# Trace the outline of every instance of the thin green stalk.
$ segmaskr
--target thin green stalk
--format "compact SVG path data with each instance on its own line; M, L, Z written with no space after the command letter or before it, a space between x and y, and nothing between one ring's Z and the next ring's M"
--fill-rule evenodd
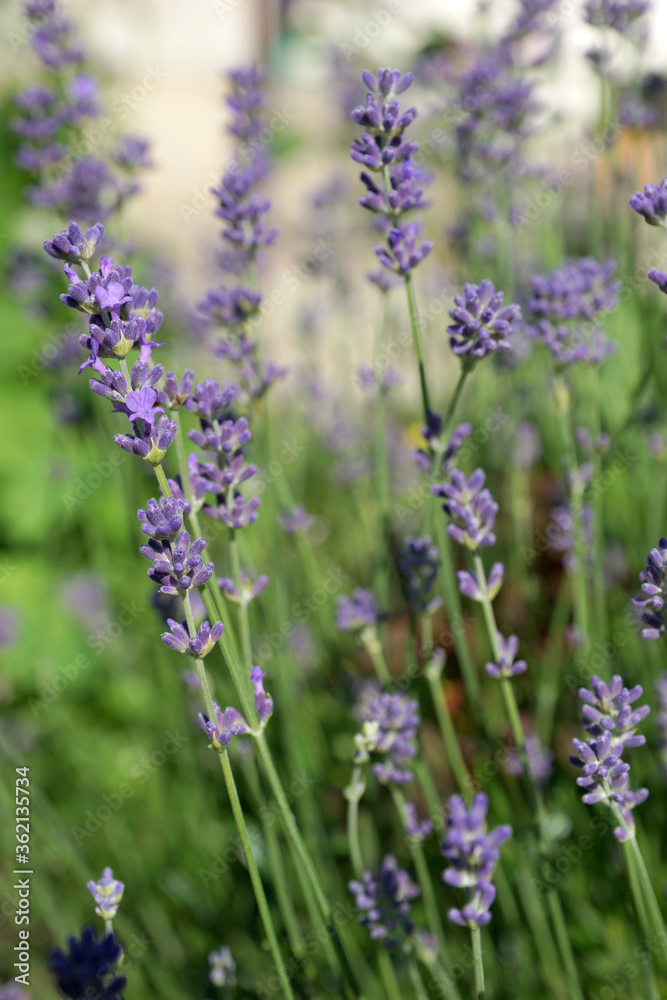
M295 1000L286 970L260 875L252 849L243 811L234 779L227 751L224 749L218 754L235 822L237 827L257 904L284 996L289 1000ZM200 682L206 711L210 719L215 717L214 708L203 659L195 658L195 666ZM189 594L186 590L183 600L189 634L192 638L197 635Z
M408 957L407 965L408 973L418 1000L429 1000L427 991L425 987L415 958L412 955Z
M468 800L471 790L471 783L469 774L459 746L457 735L441 684L442 672L441 664L432 660L423 668L428 683L430 692L444 744L448 763L457 785L464 797ZM433 650L432 631L432 624L429 612L422 615L422 639L426 654L430 656Z
M363 793L363 788L361 768L355 765L350 783L345 793L348 802L347 817L347 826L348 842L353 873L358 880L363 874L363 860L360 843L358 821L360 800Z
M377 362L384 345L388 316L388 292L382 292L380 313L375 351L376 371L376 388L373 419L374 429L375 478L378 508L378 532L377 583L376 588L382 607L387 608L389 603L390 557L390 497L389 470L386 425L386 404L385 395L377 369Z
M241 637L241 652L248 673L252 668L252 652L247 601L243 598L242 579L237 539L235 530L231 529L229 548L232 570L232 577L235 583L240 602L239 607L239 614Z
M650 924L653 936L665 935L665 926L662 915L642 853L635 835L624 843L630 844L628 853L632 853L636 866L638 881L645 901L647 914Z
M390 956L380 943L378 954L378 965L385 990L389 1000L403 1000L403 997Z
M462 367L462 369L453 394L451 398L443 421L442 432L443 436L447 431L451 423L467 378L471 370L469 367Z
M376 628L365 628L361 634L361 640L372 661L375 672L378 679L383 686L389 685L392 680L384 655L381 642Z
M413 340L413 344L418 363L422 401L425 423L429 425L430 409L429 399L422 348L419 317L411 273L407 273L405 277L405 281Z
M154 465L154 470L161 490L165 498L171 497L172 495L165 472L161 464Z
M503 676L500 681L503 698L514 741L522 760L524 781L536 827L539 853L543 858L547 855L543 837L544 821L547 817L541 794L532 777L525 747L525 740L513 686L509 678ZM561 950L561 957L573 997L584 1000L568 933L560 934L566 927L559 895L555 889L550 889L548 902L552 913L556 914L555 928ZM482 608L494 660L500 663L501 653L499 642L499 633L491 600L489 596L485 571L480 555L476 552L473 559L475 572L482 594Z
M476 1000L485 1000L486 995L485 986L481 934L479 927L471 927L471 934L474 964L474 975Z

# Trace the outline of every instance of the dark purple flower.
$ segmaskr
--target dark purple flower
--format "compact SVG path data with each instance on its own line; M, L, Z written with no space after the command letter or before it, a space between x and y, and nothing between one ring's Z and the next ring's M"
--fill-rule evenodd
M124 169L130 171L150 169L154 165L150 157L150 142L146 138L130 135L125 135L120 137L113 151L113 159Z
M476 469L468 480L460 470L453 468L451 472L451 482L432 486L432 494L447 498L442 507L450 519L447 529L451 537L459 544L473 551L481 547L487 547L495 543L495 535L493 529L498 508L488 489L484 488L485 474L482 469Z
M526 303L527 310L538 319L542 318L556 322L577 319L590 320L615 308L619 302L620 281L611 279L616 270L616 263L611 260L601 263L590 257L572 260L557 268L548 275L536 276L532 279L532 295Z
M429 820L419 820L418 813L415 805L410 802L405 802L405 819L406 817L405 829L408 836L414 840L422 841L427 839L433 833L433 823Z
M68 939L69 952L65 953L58 950L52 951L50 957L50 969L62 994L72 1000L83 1000L88 997L93 997L97 1000L122 1000L122 993L126 980L115 975L115 970L123 952L111 933L98 940L93 929L86 927L82 932L80 940L73 936Z
M231 529L241 529L256 521L258 516L257 511L261 501L260 497L255 496L245 500L241 494L236 492L229 503L227 497L221 494L216 496L216 505L206 504L202 507L203 513L215 520L219 520Z
M179 623L172 619L166 620L171 632L162 633L162 640L165 645L178 652L186 654L198 659L203 659L213 648L220 638L224 630L223 622L216 622L211 629L208 621L204 621L199 627L196 636L191 637L185 622Z
M361 881L352 880L348 887L355 897L356 907L366 912L359 917L359 923L368 930L372 940L381 940L388 949L405 949L413 934L415 928L410 916L411 902L420 895L420 889L411 879L406 871L399 868L396 859L389 854L382 859L379 871L374 875L370 872L364 872Z
M449 811L446 822L446 833L440 850L450 864L443 872L443 880L448 884L465 890L467 898L466 904L460 909L450 909L448 916L451 921L463 926L478 927L487 925L491 919L490 907L495 898L495 888L491 881L495 867L500 857L500 845L512 835L512 828L504 824L489 833L487 827L488 797L482 793L477 793L469 810L460 796L452 796L449 801Z
M164 387L158 389L158 398L160 405L167 409L172 410L180 408L186 403L190 396L194 382L195 374L192 369L186 369L181 378L180 383L173 371L168 371L166 375Z
M141 428L135 424L135 436L118 434L113 436L115 443L129 453L135 454L154 465L160 464L164 458L169 447L174 441L177 431L177 425L166 416L162 416L155 424L147 428Z
M203 714L199 714L198 721L210 740L210 747L217 752L222 752L229 744L233 736L247 734L250 730L248 725L240 713L235 708L229 707L222 711L216 702L213 702L215 717L215 721L211 721Z
M403 542L398 555L398 566L406 596L413 614L419 614L425 611L431 613L441 606L442 599L432 594L440 563L438 547L434 545L430 536L413 537L409 535Z
M500 654L498 663L487 662L485 668L487 675L496 679L513 677L524 673L527 669L526 661L520 660L515 662L515 658L518 651L519 641L517 636L509 636L506 640L499 632L497 636Z
M433 249L433 241L420 241L419 237L420 229L416 224L409 224L404 226L391 229L387 237L388 249L378 244L374 249L382 265L387 269L403 276L408 275Z
M513 324L521 318L521 308L515 304L503 306L504 293L496 290L492 282L485 278L479 285L466 284L462 294L457 294L454 299L455 304L449 315L454 322L447 327L452 351L471 363L499 349L508 348L510 344L508 338L513 332Z
M220 384L214 379L208 378L203 382L197 383L192 392L190 397L185 403L186 408L198 416L202 421L211 422L218 420L228 411L229 405L238 393L238 387L232 383L221 389Z
M363 588L356 588L350 597L341 597L337 598L336 621L339 630L355 632L374 627L377 623L378 613L374 595L370 590Z

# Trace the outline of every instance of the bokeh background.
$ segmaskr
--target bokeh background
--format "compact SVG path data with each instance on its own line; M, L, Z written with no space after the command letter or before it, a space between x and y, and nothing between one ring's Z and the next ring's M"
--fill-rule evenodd
M341 862L337 891L346 893L344 799L352 742L349 678L368 675L370 666L349 644L332 651L318 617L294 611L330 573L344 591L368 582L375 514L370 480L369 405L355 373L370 358L377 316L376 290L366 283L375 235L358 205L358 167L349 159L350 109L364 98L358 72L381 65L417 68L422 141L446 118L450 89L441 62L460 60L508 21L514 5L396 0L392 3L137 0L96 5L71 0L62 7L83 35L116 128L147 135L155 164L114 227L122 246L136 245L136 273L161 290L170 365L209 374L218 370L192 319L195 304L213 280L218 225L210 189L231 155L224 102L224 70L253 61L268 67L268 107L286 124L272 135L270 194L281 240L262 263L265 288L284 293L263 319L268 354L292 371L275 395L277 436L286 451L280 472L315 518L308 540L313 575L305 579L298 544L286 536L274 546L270 526L258 524L243 555L249 567L268 574L277 558L288 567L291 588L254 609L255 650L277 694L276 746L285 775L318 791L296 796L295 807L315 852ZM57 215L33 208L25 198L26 177L13 164L12 95L37 74L37 62L22 32L21 4L4 0L0 50L1 141L0 252L2 256L0 436L0 750L3 814L12 819L11 775L18 764L32 768L33 998L52 996L46 965L48 950L93 917L85 883L109 863L128 886L119 927L130 957L131 997L182 1000L212 995L205 955L224 941L233 947L244 989L252 992L258 945L254 906L213 760L207 758L195 723L196 697L160 640L161 621L139 556L136 511L155 490L150 478L111 443L112 419L70 367L57 360L70 316L54 322L52 304L63 286L57 268L44 275L29 257L61 225ZM516 251L515 290L569 254L614 255L627 293L605 327L619 345L595 390L585 374L575 384L583 418L596 391L603 423L629 462L602 497L606 529L602 575L610 631L627 637L613 649L614 663L649 689L660 670L660 650L642 645L628 605L647 551L664 529L665 445L646 446L663 421L667 368L660 347L665 330L658 293L645 280L646 265L664 257L664 240L629 216L626 199L637 186L662 177L666 147L663 90L654 101L659 119L650 127L621 127L612 141L593 146L606 127L598 79L585 57L595 35L574 1L557 6L561 43L555 59L533 71L542 109L526 148L536 170L523 191L528 202L545 190L545 174L584 156L585 168L524 228L490 225L473 249L464 250L451 235L463 203L448 139L428 158L436 176L426 225L437 249L418 277L424 302L468 279L503 278L507 234ZM499 614L526 642L537 668L526 688L527 717L557 754L551 799L568 832L589 829L567 763L569 738L577 732L575 699L565 683L575 657L563 638L572 612L563 593L562 554L548 548L526 561L520 545L540 535L560 497L558 444L551 419L543 358L504 378L489 366L463 401L462 414L482 426L497 406L506 417L477 444L471 459L488 469L501 504L500 544L510 571ZM622 863L608 843L567 874L576 949L589 983L603 982L628 934L619 888ZM401 532L411 527L410 502L419 480L409 453L419 442L417 380L407 363L404 382L391 399L392 475ZM497 996L541 996L531 964L536 945L510 919L497 937L492 975L507 985ZM658 1L647 17L647 41L640 58L620 51L623 72L639 78L662 73L667 52L667 4ZM13 916L10 822L0 830L0 982L12 978ZM648 856L664 877L664 783L655 762L648 759L636 769L651 789ZM424 333L438 404L445 402L456 377L441 317L433 316ZM473 735L455 665L446 692L470 761L480 764L494 754ZM399 674L412 639L399 599L389 618L392 669ZM426 747L445 794L450 780L433 720L425 713ZM517 430L527 418L540 439L530 468L516 457ZM297 621L297 637L276 650L270 640L282 622ZM297 709L302 719L301 745L295 749L285 734ZM324 260L295 283L288 278L326 246ZM287 656L296 667L297 685L282 684L281 662ZM270 871L270 846L256 826L262 870ZM391 316L395 331L406 328L407 314L399 302ZM391 845L390 822L378 816L379 840ZM370 823L363 834L376 852L380 847ZM143 82L153 72L163 79L149 92Z

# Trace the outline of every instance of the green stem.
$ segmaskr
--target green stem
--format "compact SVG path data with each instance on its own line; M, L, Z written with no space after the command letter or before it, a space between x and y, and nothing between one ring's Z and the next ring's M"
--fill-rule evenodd
M241 568L236 533L233 528L230 533L230 541L229 548L232 567L232 575L240 602L239 607L239 617L241 629L241 651L245 667L249 674L252 667L252 652L248 608L248 603L243 596Z
M390 499L389 470L386 425L386 408L385 393L382 386L377 365L384 344L387 325L388 309L388 293L382 292L381 306L375 353L377 383L374 410L374 436L375 474L378 508L378 538L377 591L382 607L387 608L389 604L390 556Z
M421 392L425 423L429 424L430 408L429 399L421 341L419 317L411 274L407 273L405 277L405 281L414 347L418 363Z
M347 822L348 841L350 852L350 857L355 878L359 879L363 874L363 859L359 836L358 820L360 799L363 793L361 789L361 770L360 766L355 766L353 772L350 784L350 790L346 797L348 798Z
M470 368L463 367L452 396L443 421L442 432L443 436L447 431L451 423L465 383L467 378L470 373Z
M252 849L243 811L236 787L227 751L223 750L219 755L221 766L235 821L241 842L256 901L284 995L289 1000L295 1000L285 967L267 900ZM209 718L215 718L214 707L203 660L196 657L195 662L197 674L200 680L205 707ZM194 638L196 630L189 594L186 590L183 600L189 634Z
M427 991L425 987L415 959L411 954L408 959L407 966L409 975L418 1000L429 1000Z
M424 669L444 745L449 766L459 789L466 799L469 798L472 785L469 773L459 746L457 735L441 683L442 673L441 665L431 660ZM425 613L422 617L422 634L425 651L428 655L432 655L432 625L429 613Z
M383 686L389 685L392 680L384 655L379 637L376 628L364 628L361 634L361 639L364 646L370 657L378 679Z
M390 956L381 944L378 954L378 965L385 990L389 1000L403 1000L402 994Z
M476 1000L485 1000L486 995L485 988L483 958L481 940L481 933L479 927L471 927L471 934L474 963L474 975Z
M164 497L168 498L172 496L171 490L165 473L160 463L154 466L155 474Z

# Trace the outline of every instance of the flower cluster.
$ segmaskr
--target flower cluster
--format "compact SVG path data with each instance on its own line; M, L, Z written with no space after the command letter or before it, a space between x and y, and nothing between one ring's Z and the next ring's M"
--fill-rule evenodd
M526 310L532 318L525 331L531 338L541 341L550 350L559 366L568 366L577 362L599 364L615 351L616 346L597 325L603 314L615 308L619 300L620 281L612 278L617 266L610 260L602 264L590 257L570 261L554 270L550 275L535 276L532 280L532 293L526 304Z
M269 171L269 159L265 148L267 127L263 91L263 76L257 68L234 69L228 76L231 92L226 101L233 114L228 130L238 142L231 163L213 192L219 203L215 214L224 221L221 233L225 248L217 257L217 264L224 277L223 283L208 292L197 308L206 330L226 330L214 348L216 355L236 365L241 383L252 397L261 397L276 379L285 375L287 371L271 363L261 364L258 341L251 336L250 322L260 309L261 295L252 283L256 269L258 252L276 241L278 230L266 225L265 218L272 204L257 191Z
M378 620L378 610L373 592L368 589L357 587L350 597L341 597L337 598L336 615L337 628L342 631L358 632L368 628L374 628Z
M438 547L434 545L430 536L413 537L409 535L403 542L398 555L398 566L409 606L414 615L427 611L431 613L441 606L441 598L432 593L440 564Z
M359 923L367 929L372 940L381 940L388 949L408 949L415 930L410 914L412 901L420 895L420 889L412 880L407 872L399 868L395 857L388 855L383 858L377 873L365 872L360 881L352 880L348 887L355 897L356 906L365 912L359 917Z
M123 883L113 878L113 870L107 866L103 871L102 876L97 882L89 881L86 886L91 893L96 904L96 914L106 920L114 920L125 888Z
M650 640L657 639L665 634L666 625L663 615L664 602L667 595L667 539L661 537L657 548L652 549L649 553L646 570L640 573L641 589L644 596L632 599L633 605L645 609L641 617L643 622L649 627L642 630L642 638Z
M545 785L551 776L554 754L552 750L543 747L538 734L534 732L527 732L525 736L524 745L526 759L530 776L537 785ZM524 771L524 764L520 753L515 748L504 764L506 772L514 776L521 776Z
M432 486L432 494L446 498L442 508L450 519L447 529L450 536L459 544L473 551L481 547L487 547L495 543L496 537L493 531L498 505L493 499L488 489L484 488L485 474L481 468L474 471L469 480L459 469L453 468L450 474L450 482Z
M229 744L233 736L246 734L257 735L251 728L238 710L232 707L228 707L223 710L214 700L214 720L211 720L201 712L197 717L200 725L209 738L211 749L221 753ZM254 702L259 720L259 732L263 731L273 712L273 699L265 692L264 683L265 672L258 666L254 666L251 671L250 679L254 690Z
M407 784L413 780L413 772L406 767L417 754L416 736L420 720L418 703L399 693L381 693L361 702L357 707L356 716L362 723L361 731L355 736L356 750L354 760L356 764L364 764L370 760L372 754L380 755L383 761L372 763L372 770L377 779L384 784Z
M512 835L511 827L503 825L487 833L488 797L482 793L476 793L471 808L467 808L462 798L454 795L449 801L449 811L446 822L446 833L440 850L450 865L443 871L443 880L449 885L464 889L466 893L466 903L461 909L455 908L449 910L449 919L457 924L474 928L488 924L491 919L490 908L497 892L492 882L493 873L500 856L500 845Z
M384 68L379 70L376 76L367 70L361 74L368 91L365 104L354 109L351 116L354 122L364 129L362 137L353 141L350 156L367 169L360 175L367 192L358 203L378 217L380 225L387 233L387 244L375 246L375 252L383 267L406 278L432 250L433 242L421 240L421 228L418 223L404 221L404 215L426 206L424 186L430 178L412 159L419 150L418 143L405 138L405 131L419 114L413 106L402 112L397 98L412 85L414 78L412 74ZM377 174L377 182L370 174Z
M16 164L37 180L26 192L29 199L39 206L57 210L64 216L74 215L89 221L106 217L139 188L133 179L122 177L106 160L77 152L93 146L82 131L85 122L99 114L97 78L83 69L85 54L69 20L62 16L62 5L56 0L29 0L25 5L31 44L42 64L47 81L32 84L15 96L14 103L21 116L11 122L12 130L22 138L16 157ZM116 152L110 156L121 170L130 173L138 167L149 166L146 141L123 135L119 140ZM140 161L136 156L137 143L141 144L144 154Z
M135 285L129 265L115 265L110 257L101 257L98 271L91 272L87 262L103 237L104 227L98 223L83 234L76 222L71 222L68 228L44 243L44 249L48 254L65 260L64 270L70 282L67 292L60 297L67 306L88 316L88 332L80 336L79 341L89 352L89 357L80 367L79 372L89 368L94 376L89 383L93 392L112 401L114 411L125 415L132 426L133 434L116 434L113 439L117 445L155 465L160 464L175 437L176 425L157 404L159 395L154 387L164 374L162 365L151 366L152 351L160 346L152 338L160 328L163 317L157 306L158 292ZM126 359L133 350L138 352L139 358L128 372ZM117 361L120 370L105 365L102 359Z
M643 745L646 737L636 733L636 727L650 712L648 705L633 709L632 704L644 693L642 687L638 685L630 689L625 687L620 676L616 674L608 685L595 675L591 681L593 691L581 688L578 694L584 703L582 711L584 728L589 736L587 741L572 739L575 755L570 757L571 763L583 771L583 775L577 779L577 784L585 790L582 799L587 805L603 801L611 808L619 824L614 831L615 836L622 842L635 836L635 828L632 810L649 796L646 788L631 792L629 785L630 765L621 759L625 750Z
M115 971L123 951L111 933L98 940L94 931L87 927L82 932L80 940L73 936L68 939L69 953L53 950L50 957L50 968L58 988L64 996L76 1000L93 997L103 1000L122 1000L122 992L127 980L116 975Z
M166 620L171 632L162 633L162 640L165 645L178 652L189 655L197 659L204 659L214 647L222 635L224 628L223 622L216 622L211 629L208 621L202 622L196 634L191 637L185 622L180 623L170 618Z
M447 327L453 352L461 357L464 364L469 366L489 354L501 349L510 347L509 337L513 331L513 324L521 318L521 310L517 304L503 305L504 293L496 290L492 282L485 278L479 285L468 284L464 285L463 293L454 297L454 307L449 314L453 322Z
M637 213L642 216L649 225L667 228L667 177L656 185L645 185L642 193L638 191L633 194L629 200L630 207Z

